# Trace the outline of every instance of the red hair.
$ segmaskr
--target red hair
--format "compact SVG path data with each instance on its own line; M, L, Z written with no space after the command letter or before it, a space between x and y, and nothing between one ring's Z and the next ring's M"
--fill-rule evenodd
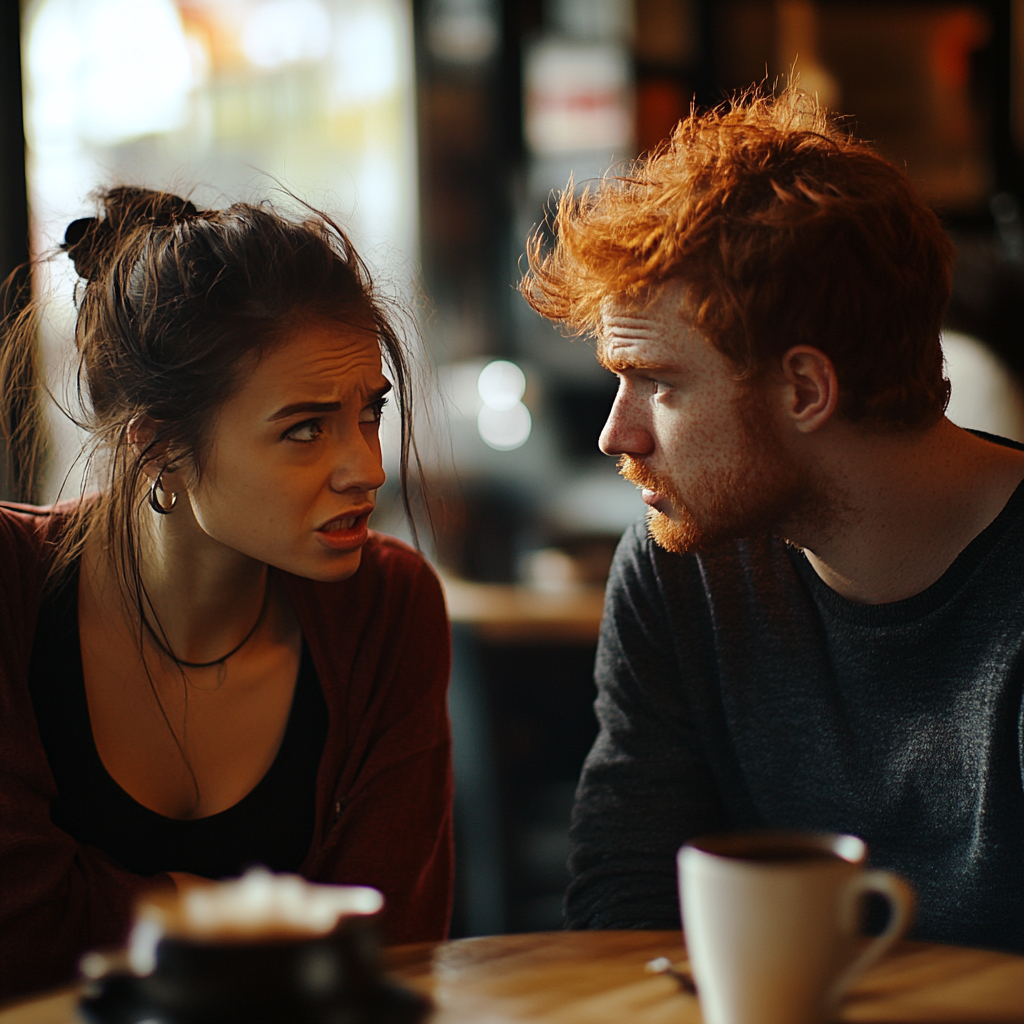
M883 429L912 429L938 420L949 400L939 336L950 289L952 246L933 211L924 204L906 175L864 142L850 136L807 94L790 87L776 99L754 91L705 114L692 113L657 150L637 161L628 177L608 177L576 194L572 184L561 194L554 223L556 243L546 251L542 231L535 232L528 244L529 269L519 288L535 310L577 333L600 332L602 308L609 298L642 304L669 280L686 282L685 318L736 364L739 376L754 379L778 366L783 353L798 343L816 346L830 357L840 380L841 414L848 420Z

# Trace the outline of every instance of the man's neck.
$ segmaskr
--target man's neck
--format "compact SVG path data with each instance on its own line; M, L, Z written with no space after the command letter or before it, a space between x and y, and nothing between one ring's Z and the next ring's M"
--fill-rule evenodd
M880 604L912 597L938 580L966 546L996 518L1024 476L1024 452L980 439L943 419L934 427L910 434L872 435L847 429L837 432L825 445L818 460L820 475L835 496L834 507L840 510L833 521L796 525L784 535L803 549L819 577L842 597L865 604Z

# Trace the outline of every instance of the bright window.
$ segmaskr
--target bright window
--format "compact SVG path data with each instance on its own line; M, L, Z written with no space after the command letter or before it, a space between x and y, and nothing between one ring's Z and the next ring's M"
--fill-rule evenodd
M199 206L266 197L291 207L280 186L338 217L383 284L404 292L412 278L416 248L416 169L410 0L33 0L25 9L25 104L33 251L38 256L61 242L66 224L89 211L88 194L98 186L121 182L190 193ZM40 270L36 285L55 299L42 341L52 386L64 394L74 274L67 260L60 258ZM66 420L56 416L57 451L46 497L53 498L82 441ZM74 476L64 488L67 495L76 495L80 481Z

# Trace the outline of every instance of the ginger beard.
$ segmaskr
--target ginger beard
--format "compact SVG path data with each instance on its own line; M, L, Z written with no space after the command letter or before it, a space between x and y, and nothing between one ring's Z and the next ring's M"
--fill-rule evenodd
M651 507L646 515L649 534L660 547L678 554L711 550L738 539L774 533L808 515L823 516L832 504L827 495L821 494L786 452L759 392L753 387L737 399L736 410L742 429L742 444L730 469L712 474L704 470L682 484L663 473L653 471L642 461L623 454L618 463L621 475L635 485L667 496L673 507L673 518Z

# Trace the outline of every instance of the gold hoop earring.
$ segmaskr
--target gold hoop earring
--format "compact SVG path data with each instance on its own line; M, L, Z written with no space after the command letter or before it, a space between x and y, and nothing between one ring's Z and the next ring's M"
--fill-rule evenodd
M161 470L157 477L154 479L149 490L148 501L151 508L157 513L161 515L169 515L174 509L178 500L178 492L165 492L162 483L162 476L163 470ZM157 495L157 491L171 494L171 498L169 506L162 505Z

